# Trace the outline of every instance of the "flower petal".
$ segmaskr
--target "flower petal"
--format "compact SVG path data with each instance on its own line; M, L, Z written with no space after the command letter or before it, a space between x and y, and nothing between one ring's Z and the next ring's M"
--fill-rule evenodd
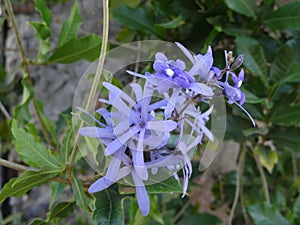
M143 216L147 216L149 214L150 208L150 203L148 194L146 189L143 183L143 182L135 172L136 171L132 171L132 175L136 188L136 195L138 202L139 207L143 215Z
M192 63L195 63L195 60L193 56L190 52L190 51L186 49L183 45L177 42L175 42L175 43L187 57Z
M178 124L174 121L168 120L164 120L166 121L148 121L146 127L147 129L159 131L164 133L169 132L175 129L176 129L177 125Z
M117 139L113 141L113 142L108 145L105 151L105 156L110 155L119 150L121 146L126 145L126 142L136 134L139 130L137 126L135 126L133 127L122 135L117 137Z
M80 129L79 132L80 135L85 136L96 138L113 138L114 136L112 130L106 128L90 127L84 127Z
M107 188L113 184L114 182L110 180L105 177L102 177L91 185L88 190L89 193L93 193L101 191Z
M134 168L137 174L141 179L146 180L148 179L148 173L147 169L145 165L144 158L144 152L143 147L144 149L144 143L145 129L141 129L139 136L138 144L136 149L132 149L131 147L131 151L133 158L133 162Z
M199 94L204 95L202 96L207 96L209 97L214 95L214 92L213 94L212 88L207 85L203 83L192 83L189 88L190 89L194 91Z

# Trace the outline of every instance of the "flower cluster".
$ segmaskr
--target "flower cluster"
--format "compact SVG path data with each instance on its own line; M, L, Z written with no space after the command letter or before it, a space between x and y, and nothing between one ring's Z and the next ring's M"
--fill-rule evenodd
M222 93L228 99L228 103L241 106L245 100L245 96L240 88L244 78L244 73L242 69L237 76L233 71L242 65L243 59L242 55L234 59L231 52L225 52L226 67L222 70L213 66L213 60L212 51L210 47L205 55L192 55L182 44L176 43L177 45L192 63L192 67L187 71L185 62L179 59L170 60L161 52L156 53L153 68L155 72L143 74L127 71L131 75L143 78L146 83L142 86L137 83L130 84L132 94L129 94L110 83L104 82L103 85L109 92L108 100L104 99L98 100L111 107L101 108L96 111L102 119L98 120L93 116L85 112L95 120L96 126L83 128L79 130L80 135L96 138L106 146L105 155L112 157L105 176L98 180L90 186L89 193L101 191L107 188L116 182L124 178L132 180L136 190L136 195L141 212L145 217L149 212L150 206L145 184L148 180L150 174L155 176L162 169L166 171L177 180L179 180L177 173L178 169L182 168L183 180L183 197L187 191L189 179L192 173L191 157L196 150L198 145L202 143L204 137L214 142L214 136L206 125L215 106L209 104L210 99L216 95ZM202 106L207 107L204 111Z

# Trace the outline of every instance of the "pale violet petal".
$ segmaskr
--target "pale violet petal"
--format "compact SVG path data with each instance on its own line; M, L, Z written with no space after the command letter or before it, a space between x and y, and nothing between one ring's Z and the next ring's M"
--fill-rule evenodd
M135 170L137 174L141 179L146 180L148 179L148 173L147 169L145 165L144 158L144 143L145 129L141 129L139 136L137 147L136 149L131 149L131 151L133 158L133 163Z
M175 42L175 43L187 57L192 63L195 63L195 60L193 56L190 52L190 51L186 49L183 45L177 42Z
M150 203L148 194L143 182L135 172L136 171L132 171L132 177L134 181L136 188L136 195L138 202L139 207L143 215L143 216L147 216L149 214L150 208Z
M115 152L120 149L121 146L126 145L126 142L136 134L139 130L136 126L134 127L133 127L122 135L117 137L117 139L113 141L113 142L108 145L105 151L105 156L113 154Z
M164 120L166 121L148 121L146 125L146 128L152 130L154 130L162 132L169 132L175 129L176 129L177 125L178 124L174 121L168 120Z
M80 129L79 132L80 135L85 136L96 138L113 138L113 134L111 130L105 128L91 127L84 127Z
M204 96L208 96L209 97L214 95L212 88L207 85L203 83L193 83L189 86L189 90L190 89L194 91L199 94L200 94Z
M88 190L89 193L93 193L101 191L107 188L113 184L114 182L110 180L105 177L103 177L99 179L90 186Z

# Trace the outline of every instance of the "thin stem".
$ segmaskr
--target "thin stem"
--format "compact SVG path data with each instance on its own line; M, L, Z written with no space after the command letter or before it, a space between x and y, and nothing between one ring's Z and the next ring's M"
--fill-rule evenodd
M16 24L15 16L14 15L12 6L10 0L4 0L6 7L8 15L11 21L12 27L14 31L18 47L19 50L21 55L22 60L22 64L24 63L26 64L27 59L25 51L22 44L20 36L18 32L18 30Z
M243 187L243 181L242 177L243 173L241 174L240 185L240 199L242 210L242 211L246 225L247 225L251 224L249 216L245 206L244 194ZM241 147L242 147L242 151L245 151L246 153L247 148L246 150L246 145L244 142ZM244 170L244 164L243 166L243 172Z
M38 172L39 170L40 169L25 166L20 164L16 163L0 158L0 166L3 166L14 170L17 171L21 172L28 171ZM69 184L69 185L71 184L70 181L62 177L57 176L50 179L50 180L62 183Z
M109 1L107 0L103 0L103 33L102 42L98 65L93 83L91 89L87 102L85 109L86 111L90 111L92 104L95 100L95 96L99 82L100 82L101 74L102 74L105 57L107 47L108 39L109 19ZM79 139L79 134L77 133L75 137L74 145L72 151L69 163L69 177L71 176L72 168L73 168L75 159L78 149L77 143ZM83 127L83 121L81 121L79 128Z
M0 100L0 110L6 118L6 119L11 120L11 116L8 112Z
M190 199L188 199L188 201L186 203L176 215L173 220L174 225L184 213L184 211L185 213L187 209L191 203Z
M230 213L229 217L228 222L229 225L232 225L232 221L234 216L235 210L237 206L240 192L241 188L242 175L243 175L245 160L246 152L246 148L242 147L241 150L240 156L239 157L239 161L237 171L236 183L237 182L235 194L234 200Z
M29 167L16 163L0 158L0 165L14 170L23 172L24 171L37 171L37 169L35 168Z
M263 187L264 194L265 198L265 201L268 203L270 203L270 197L268 187L267 180L265 175L264 170L260 161L259 156L258 154L254 153L254 156L257 166L261 179Z
M7 13L10 19L15 36L20 54L21 54L21 64L22 68L24 71L28 76L27 78L29 83L32 84L32 80L30 76L30 73L28 65L28 60L23 46L21 40L16 23L15 17L14 15L12 6L10 0L4 0L7 11ZM32 100L33 104L35 113L37 117L39 123L43 134L48 144L48 145L53 146L51 139L43 122L42 118L38 109L37 102L34 96L33 95Z

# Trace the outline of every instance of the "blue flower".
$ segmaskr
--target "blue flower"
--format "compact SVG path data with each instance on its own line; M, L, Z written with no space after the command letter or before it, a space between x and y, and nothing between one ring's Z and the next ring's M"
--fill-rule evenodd
M223 93L228 99L228 103L230 104L237 103L238 101L239 105L243 105L245 101L245 96L241 89L240 88L243 82L244 78L244 70L241 70L238 76L237 76L232 72L228 72L229 75L230 73L234 85L232 86L227 82L229 81L222 82L218 82L218 83L222 88L223 86Z
M164 80L167 80L181 88L187 88L191 85L190 84L194 82L194 78L188 73L185 70L185 64L182 60L178 59L176 61L172 60L168 60L166 56L162 53L158 52L160 53L156 53L155 57L155 61L153 65L155 72L153 75L154 77L161 78ZM160 84L163 85L163 83ZM165 88L168 89L168 87Z
M148 172L144 156L145 150L149 151L152 149L163 147L167 142L171 131L177 127L176 121L157 119L155 115L156 110L160 111L162 107L166 106L166 101L162 100L151 104L152 94L153 90L145 83L144 91L138 83L131 84L135 97L134 99L117 87L104 81L103 86L109 90L109 100L100 99L114 108L109 112L105 109L98 109L96 112L100 114L104 119L106 123L102 123L86 112L91 117L94 119L98 126L80 128L79 135L97 138L106 146L105 155L113 155L113 158L108 168L106 175L91 185L89 192L91 193L103 190L122 178L130 174L136 187L138 202L143 215L147 215L149 211L149 201L143 181L148 179ZM131 158L124 153L128 148Z

